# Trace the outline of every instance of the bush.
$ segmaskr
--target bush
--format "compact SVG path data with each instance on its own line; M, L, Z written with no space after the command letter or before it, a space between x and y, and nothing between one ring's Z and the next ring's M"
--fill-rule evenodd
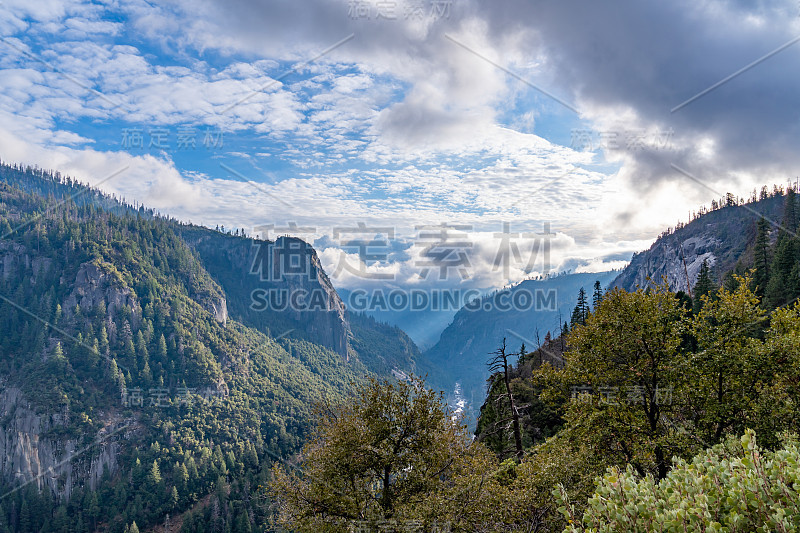
M673 458L673 470L658 484L651 475L641 478L629 465L625 470L610 468L605 476L597 480L595 493L589 500L582 519L578 519L562 485L554 491L561 512L570 523L564 532L592 532L707 531L730 532L761 531L795 531L800 529L800 456L796 441L787 439L783 449L774 452L764 451L757 446L754 432L748 429L740 439L731 439L696 456L691 463Z

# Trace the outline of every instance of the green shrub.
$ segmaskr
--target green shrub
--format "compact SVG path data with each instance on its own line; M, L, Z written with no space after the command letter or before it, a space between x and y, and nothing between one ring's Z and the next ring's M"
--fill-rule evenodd
M581 519L577 517L563 487L559 486L554 492L560 511L570 523L564 532L594 532L707 531L711 532L780 531L797 531L800 527L800 456L796 441L787 439L783 449L773 452L761 450L756 444L755 432L749 430L739 439L731 439L699 454L690 462L674 458L672 471L658 484L651 475L641 478L629 465L625 471L618 468L609 468L605 476L597 481L596 488Z

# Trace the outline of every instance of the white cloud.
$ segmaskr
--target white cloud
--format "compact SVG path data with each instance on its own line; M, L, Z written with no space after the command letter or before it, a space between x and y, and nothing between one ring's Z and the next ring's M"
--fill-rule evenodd
M559 265L589 269L619 264L619 256L644 246L652 237L713 195L670 167L676 162L720 191L743 194L766 179L783 180L797 163L798 126L789 112L798 88L795 72L781 67L798 56L792 48L673 114L672 107L776 46L800 28L788 2L754 6L719 3L582 4L573 10L555 2L543 5L514 1L491 5L471 0L452 4L447 16L404 17L407 2L398 2L395 20L353 17L346 0L312 0L308 3L195 0L156 5L137 0L118 4L91 4L77 1L10 2L0 5L0 33L7 41L1 57L0 110L3 159L42 165L95 180L122 165L131 165L130 176L108 188L186 219L234 228L293 221L326 227L359 221L397 226L408 239L415 225L456 222L474 225L478 234L509 220L528 232L548 221L556 233L572 239L554 260ZM257 187L235 181L227 172L181 168L175 153L129 154L104 150L97 145L122 132L95 139L76 125L215 126L249 141L218 157L239 157L257 179L272 178ZM583 152L549 142L539 131L575 122L600 132L673 131L672 146ZM355 38L313 63L286 71L352 33ZM501 283L483 254L476 283ZM577 116L534 87L550 91L578 107ZM409 258L393 269L410 284ZM518 73L525 83L491 62ZM523 270L507 274L518 280Z

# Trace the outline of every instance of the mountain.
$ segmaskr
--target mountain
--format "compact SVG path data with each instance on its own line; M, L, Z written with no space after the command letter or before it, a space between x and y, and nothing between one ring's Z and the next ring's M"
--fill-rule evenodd
M315 402L344 400L364 378L412 372L422 354L402 331L345 311L310 246L295 239L259 241L184 224L144 208L131 205L53 173L0 164L0 364L0 531L123 531L134 522L143 530L168 521L187 530L248 531L265 527L272 513L265 490L271 463L297 451L308 435L311 409ZM257 295L289 294L290 303L261 308ZM309 298L291 300L291 295L300 293Z
M712 210L704 210L690 222L664 232L647 250L635 254L628 266L614 276L609 286L632 291L665 279L674 292L680 293L680 298L692 314L700 309L701 297L715 291L721 283L729 284L731 273L741 274L750 269L755 269L753 291L763 297L761 304L766 311L791 303L800 298L800 239L797 232L800 220L796 189L775 187L771 193L764 187L758 200L754 195L746 202L729 195L724 200L712 203ZM544 340L537 349L521 356L509 370L509 381L517 404L525 406L520 417L521 441L526 448L542 442L559 431L564 423L563 412L539 397L541 390L531 384L532 372L546 362L557 369L564 367L563 353L571 349L565 337L553 336ZM482 405L476 427L476 437L500 455L507 455L514 444L508 431L498 431L510 415L506 401L500 401L506 393L504 376L497 372L490 379L490 385ZM704 261L713 275L703 290L697 281ZM762 276L760 285L755 280Z
M348 358L351 333L344 304L328 279L313 248L300 239L281 237L273 242L229 235L202 227L181 225L179 232L184 241L195 250L210 275L219 282L225 293L230 299L229 308L231 315L241 322L264 332L304 339L323 346ZM304 296L302 300L290 301L295 294Z
M392 309L385 300L378 301L387 305L377 305L372 308L369 304L373 295L368 291L354 291L338 289L339 293L350 309L360 309L380 322L386 323L399 328L407 334L420 349L427 349L434 345L438 340L443 330L449 325L458 309L454 306L444 305L442 309L438 308L433 302L420 308L414 308L409 305L407 309ZM420 297L420 301L431 302L434 297L431 292L424 291L420 289L411 289L423 292L429 297L426 301ZM437 291L436 296L444 300L447 289ZM453 289L451 301L458 301L459 292ZM380 288L382 295L385 288Z
M732 271L740 261L752 263L747 254L756 237L756 224L761 216L777 223L783 218L785 198L782 194L775 194L744 204L738 202L705 213L688 223L661 235L648 250L634 254L628 266L622 270L612 284L630 291L647 285L649 279L659 283L664 276L673 289L687 291L687 287L693 287L703 261L707 260L717 280L722 280L727 273Z
M548 332L558 336L562 323L569 320L580 288L584 288L590 293L596 280L604 287L617 276L618 272L564 274L540 280L526 280L510 288L498 291L463 307L455 316L452 322L442 333L438 342L425 353L425 360L420 366L431 365L430 372L435 383L449 384L448 391L460 384L460 394L466 402L468 414L474 416L486 395L486 379L491 375L486 365L490 353L498 348L503 338L507 338L509 346L516 352L523 342L530 350L536 348Z

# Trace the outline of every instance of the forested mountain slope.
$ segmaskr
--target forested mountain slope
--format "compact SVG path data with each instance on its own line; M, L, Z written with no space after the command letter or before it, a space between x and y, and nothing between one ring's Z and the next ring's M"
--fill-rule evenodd
M629 264L614 281L612 285L635 291L637 286L646 286L649 279L659 283L664 275L672 288L685 291L694 284L703 261L707 261L716 278L721 280L725 274L733 270L740 260L752 262L752 258L747 256L748 249L755 241L758 219L762 217L780 224L784 210L784 195L776 189L772 194L763 192L759 200L752 199L747 203L731 199L729 205L720 201L716 208L703 214L686 224L662 234L648 250L634 254Z
M210 240L225 254L254 249L250 240L183 225L142 208L138 209L51 174L2 166L0 174L0 435L0 531L122 531L134 521L142 528L180 519L187 531L213 530L246 531L266 523L271 512L263 488L270 463L297 450L307 436L309 411L315 402L346 397L354 384L373 374L370 367L387 374L395 364L409 365L398 370L411 371L418 353L402 333L361 319L354 334L332 291L317 317L338 322L347 344L321 344L330 322L313 329L313 318L290 316L283 322L247 312L247 286L237 292L233 280L250 259L226 267L224 255L217 264L199 241ZM407 349L389 361L380 357L382 343L396 343ZM324 289L325 274L319 271L316 288ZM297 331L281 336L284 326ZM301 252L315 258L312 248ZM183 514L199 502L194 513Z
M435 375L435 379L440 381L449 378L451 387L457 382L461 383L462 394L473 408L477 409L486 393L486 379L491 375L486 365L490 352L494 351L505 337L513 348L518 349L523 343L530 349L543 340L549 330L557 337L564 321L569 320L579 290L582 286L589 292L596 280L604 287L615 277L616 272L586 274L566 274L542 280L528 280L488 296L459 310L452 322L441 335L438 343L426 352L426 362L435 368L431 371L436 373L438 369L447 369L447 376Z

